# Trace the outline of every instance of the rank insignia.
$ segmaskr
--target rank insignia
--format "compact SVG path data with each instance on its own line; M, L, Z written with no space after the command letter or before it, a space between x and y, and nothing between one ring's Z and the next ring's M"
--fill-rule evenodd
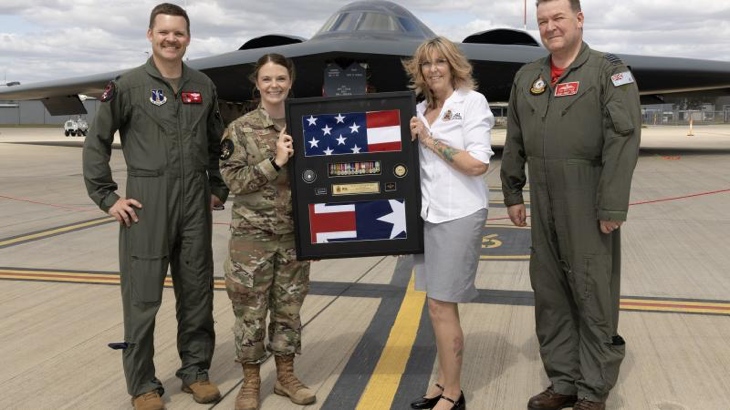
M546 88L546 83L544 79L543 79L541 75L532 85L530 91L532 95L540 95L545 92Z
M201 104L202 102L202 94L199 92L193 92L183 91L181 94L181 98L183 103L186 104Z
M447 110L445 114L444 115L443 120L446 121L447 121L451 120L452 116L452 114L451 110Z
M106 86L104 91L100 98L101 102L106 102L111 100L114 98L116 91L116 87L114 82L110 81Z
M167 101L167 97L163 95L163 90L159 89L152 89L151 92L150 102L156 106L160 106L166 103Z
M234 152L234 146L233 142L229 139L225 139L221 142L220 147L221 149L220 160L226 160L230 158Z

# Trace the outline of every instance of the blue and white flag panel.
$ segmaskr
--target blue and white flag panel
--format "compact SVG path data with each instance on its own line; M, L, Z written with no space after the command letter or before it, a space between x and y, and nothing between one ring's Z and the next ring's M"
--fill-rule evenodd
M340 242L407 239L405 209L405 200L386 200L362 201L347 203L333 203L309 204L309 213L311 240L312 244Z
M400 110L388 110L386 111L379 111L347 113L311 115L302 117L303 134L305 150L305 157L396 151L401 151L402 147L401 139Z

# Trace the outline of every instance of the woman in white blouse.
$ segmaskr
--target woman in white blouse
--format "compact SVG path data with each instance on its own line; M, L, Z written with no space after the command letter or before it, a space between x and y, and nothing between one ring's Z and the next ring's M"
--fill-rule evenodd
M478 295L474 283L479 258L482 230L487 217L488 191L483 175L487 172L492 151L490 131L494 123L494 118L483 95L473 90L476 86L472 76L472 67L462 52L448 39L439 36L420 45L413 58L403 63L412 81L411 87L425 98L417 107L417 116L410 120L411 137L419 141L422 202L421 216L424 221L424 239L425 253L415 257L416 289L427 291L429 313L435 334L439 365L438 381L424 396L410 404L415 409L467 409L460 382L464 343L457 304L471 301Z

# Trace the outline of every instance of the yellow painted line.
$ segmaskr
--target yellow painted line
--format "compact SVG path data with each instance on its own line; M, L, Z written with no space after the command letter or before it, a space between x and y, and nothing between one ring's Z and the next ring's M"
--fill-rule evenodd
M49 236L76 230L87 227L108 223L115 220L110 217L81 223L63 227L22 236L8 240L0 241L0 247L11 245L16 243L29 241Z
M391 408L393 400L404 372L414 344L420 321L426 293L414 291L414 276L412 275L398 314L380 358L358 403L357 410L379 410Z
M505 256L497 255L481 255L479 260L527 260L531 259L529 255L503 255Z
M101 284L120 284L120 278L119 274L111 274L91 273L36 270L0 269L0 279L12 279L28 281L44 281L76 283ZM225 289L225 280L218 279L214 281L214 289ZM164 286L169 287L173 285L172 278L168 277L164 281Z

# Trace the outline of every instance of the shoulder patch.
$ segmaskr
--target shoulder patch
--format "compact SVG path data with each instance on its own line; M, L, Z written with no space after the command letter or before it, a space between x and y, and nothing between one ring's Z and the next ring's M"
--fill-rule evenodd
M612 76L611 77L614 87L617 87L629 84L636 82L635 81L631 72L629 70L624 72L618 73Z
M233 154L235 149L235 147L233 143L230 139L226 138L227 139L222 140L220 146L221 149L220 160L226 160L230 158Z
M116 93L116 85L114 81L110 81L106 86L104 91L102 95L101 96L100 101L103 102L111 101L114 97Z
M605 54L604 55L605 59L615 66L619 66L624 65L623 61L617 56L613 54L607 53Z

